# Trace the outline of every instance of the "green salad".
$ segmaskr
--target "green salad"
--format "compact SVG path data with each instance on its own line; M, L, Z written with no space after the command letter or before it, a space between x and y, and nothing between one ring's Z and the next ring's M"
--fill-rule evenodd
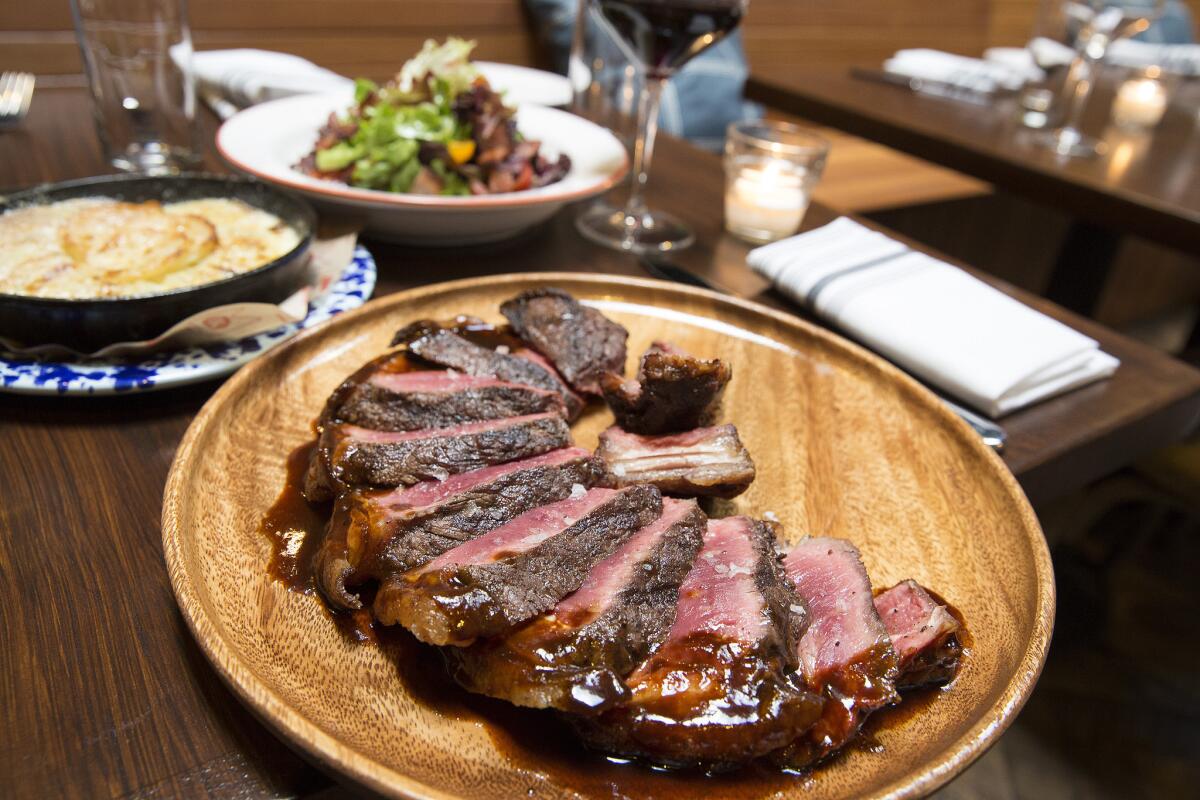
M362 188L402 193L464 195L509 192L545 185L563 178L570 166L565 156L552 161L539 154L539 143L524 140L516 130L515 113L489 85L469 56L476 43L452 37L440 45L430 39L391 81L381 85L362 77L355 81L355 104L341 115L334 114L320 131L314 149L297 166L308 174Z

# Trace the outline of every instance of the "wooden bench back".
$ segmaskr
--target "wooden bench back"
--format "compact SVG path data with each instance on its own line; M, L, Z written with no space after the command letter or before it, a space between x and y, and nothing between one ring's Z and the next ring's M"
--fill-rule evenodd
M519 0L190 0L190 17L197 48L260 47L296 53L347 75L389 76L428 37L442 38L454 34L477 39L479 58L536 66L542 59ZM1031 30L1039 0L752 0L745 26L746 45L753 68L764 76L805 65L876 64L902 47L930 47L971 54L995 44L1021 45ZM6 0L0 3L0 70L20 69L43 74L77 74L82 70L66 0ZM1188 0L1199 18L1200 0Z

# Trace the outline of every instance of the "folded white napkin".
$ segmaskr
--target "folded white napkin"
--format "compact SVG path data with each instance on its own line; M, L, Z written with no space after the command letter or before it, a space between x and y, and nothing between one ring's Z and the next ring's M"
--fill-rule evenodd
M354 85L350 79L316 65L301 57L285 53L253 49L234 49L195 52L192 57L192 67L200 89L214 91L220 96L238 106L246 106L296 94L347 91Z
M894 56L884 62L883 68L886 72L904 77L944 83L971 91L988 94L1003 90L1018 90L1028 79L1040 77L1040 71L1032 72L1029 65L1015 66L1002 59L989 61L930 49L907 49L898 51Z
M1160 44L1131 40L1119 40L1111 45L1105 62L1120 66L1135 67L1160 66L1164 72L1188 76L1200 76L1200 44Z
M1108 48L1104 61L1109 64L1132 68L1159 66L1165 72L1185 76L1200 76L1200 44L1162 44L1123 39L1112 43ZM1074 57L1074 50L1065 44L1043 37L1037 37L1030 41L1027 48L1033 59L1046 68L1069 64Z
M777 289L925 381L995 417L1108 376L1118 368L1119 360L1099 350L1097 342L991 287L960 270L842 216L824 227L752 250L746 258L753 269L771 281Z

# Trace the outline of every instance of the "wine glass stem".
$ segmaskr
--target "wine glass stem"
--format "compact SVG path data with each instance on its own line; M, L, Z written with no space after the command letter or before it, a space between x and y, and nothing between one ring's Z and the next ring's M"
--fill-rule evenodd
M632 237L640 226L646 210L643 196L648 177L657 129L661 96L667 79L646 76L639 104L637 132L633 152L633 165L634 175L630 195L625 208L627 235Z
M1078 134L1082 123L1083 114L1094 87L1095 64L1085 53L1077 53L1069 68L1064 87L1064 94L1067 105L1067 112L1062 125L1063 130Z

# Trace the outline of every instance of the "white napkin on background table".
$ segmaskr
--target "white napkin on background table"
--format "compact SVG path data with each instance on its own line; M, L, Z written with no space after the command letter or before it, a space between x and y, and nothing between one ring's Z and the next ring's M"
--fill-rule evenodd
M1182 76L1200 76L1200 44L1170 44L1152 43L1135 40L1122 39L1110 44L1104 60L1106 64L1130 68L1138 68L1150 66L1160 66L1164 72ZM1067 65L1073 60L1075 53L1071 47L1054 40L1043 37L1031 39L1026 48L1031 62L1035 60L1047 67Z
M1040 78L1042 72L1033 65L1015 65L1005 60L984 60L931 49L920 48L900 50L883 64L884 71L905 77L944 83L979 93L989 94L1004 90L1012 91L1020 88L1027 80Z
M824 227L752 250L746 258L753 269L771 281L777 289L925 381L995 417L1114 374L1120 361L1100 350L1096 341L1012 298L962 271L842 216Z

